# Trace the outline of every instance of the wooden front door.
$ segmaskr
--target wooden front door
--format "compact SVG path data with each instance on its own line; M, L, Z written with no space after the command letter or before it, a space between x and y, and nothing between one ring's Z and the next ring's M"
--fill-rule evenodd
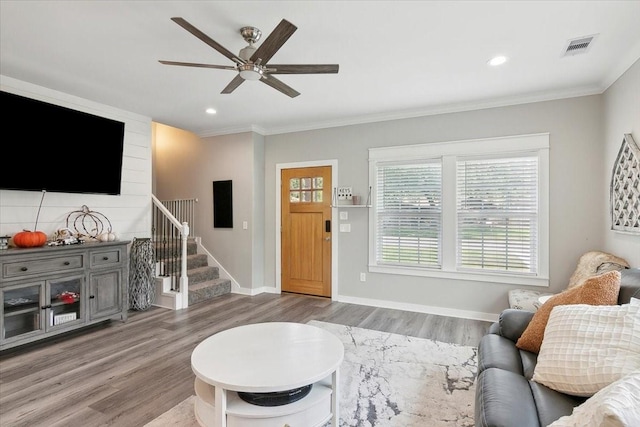
M283 169L281 173L281 273L281 287L283 291L327 297L331 297L331 235L332 227L331 220L332 170L331 166Z

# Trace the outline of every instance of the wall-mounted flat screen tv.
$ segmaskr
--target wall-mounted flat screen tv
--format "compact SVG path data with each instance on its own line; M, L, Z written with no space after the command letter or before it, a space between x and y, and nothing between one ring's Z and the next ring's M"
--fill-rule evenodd
M3 163L0 167L0 189L73 193L83 193L113 195L121 195L121 183L125 124L122 122L25 97L4 91L0 91L0 104L3 110L2 133L5 135L2 142ZM9 162L18 167L10 167Z

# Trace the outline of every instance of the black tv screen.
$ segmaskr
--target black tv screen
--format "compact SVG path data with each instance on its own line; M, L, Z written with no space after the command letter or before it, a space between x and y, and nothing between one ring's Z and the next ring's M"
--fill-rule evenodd
M121 195L121 183L125 124L122 122L67 108L6 92L0 90L0 105L2 106L3 150L7 155L3 157L4 163L0 170L0 189L73 193L84 193L114 195ZM15 166L10 168L9 161Z

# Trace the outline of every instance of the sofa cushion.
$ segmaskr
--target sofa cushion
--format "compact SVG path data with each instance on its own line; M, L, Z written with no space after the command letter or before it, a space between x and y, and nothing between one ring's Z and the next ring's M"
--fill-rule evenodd
M532 379L537 362L537 354L523 350L519 350L522 366L523 374L528 380Z
M621 273L615 270L588 279L581 285L564 291L553 296L536 311L528 325L516 343L516 346L521 349L536 353L540 352L540 346L542 342L546 325L552 309L558 305L579 304L602 305L612 305L617 303L620 286L620 281Z
M475 401L475 427L517 426L522 427L540 427L535 404L528 381L520 374L496 368L490 368L481 372L477 377Z
M599 391L580 405L574 408L571 415L564 415L548 426L550 427L573 427L577 426L586 427L617 426L640 426L640 371L637 371L622 378Z
M640 369L640 306L626 304L607 306L573 305L555 307L551 312L532 379L553 389L565 393L580 396L591 396L603 388L632 372Z
M487 334L481 338L478 348L478 373L489 368L497 368L506 370L523 375L523 368L519 351L514 345L514 343L508 339L499 335L491 334Z
M529 381L531 389L536 406L537 413L541 426L547 426L554 421L563 416L570 415L574 407L579 405L584 402L585 398L581 397L572 396L558 392L534 381Z
M640 298L640 268L629 268L621 271L621 282L619 294L618 304L630 303L631 298Z

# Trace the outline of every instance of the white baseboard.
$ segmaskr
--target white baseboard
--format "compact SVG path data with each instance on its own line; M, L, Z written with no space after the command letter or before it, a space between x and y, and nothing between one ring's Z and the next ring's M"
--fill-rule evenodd
M170 281L168 278L160 277L155 277L155 287L156 293L154 302L151 304L154 306L175 310L180 309L180 294L177 292L169 290L170 285Z
M340 302L384 308L415 312L467 319L494 322L498 320L499 313L486 313L442 307L430 306L382 300L345 296L339 295L332 300Z
M231 293L244 295L253 296L263 293L280 293L273 287L265 286L257 288L244 288L239 286L237 287L232 287Z

